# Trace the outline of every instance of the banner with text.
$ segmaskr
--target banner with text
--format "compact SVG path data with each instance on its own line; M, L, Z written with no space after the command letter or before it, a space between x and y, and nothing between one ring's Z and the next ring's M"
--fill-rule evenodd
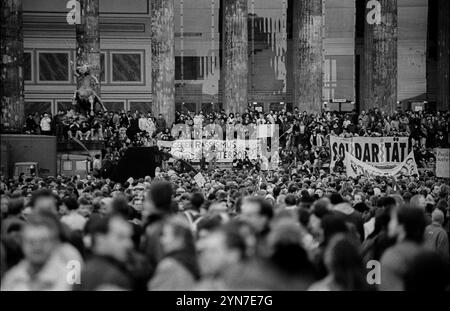
M240 159L245 159L247 156L250 160L257 159L258 154L261 154L261 144L259 140L214 140L179 140L161 143L159 140L157 144L159 147L170 148L170 154L176 157L188 160L200 160L203 156L208 161L214 158L217 161Z
M346 171L347 176L351 177L364 176L371 178L378 176L394 177L399 176L409 176L418 175L417 165L415 161L413 152L409 153L405 160L393 168L385 169L381 169L374 166L361 161L349 153L345 151L345 159L344 163Z
M332 170L340 157L345 162L345 155L347 152L363 163L368 164L380 169L392 169L407 158L409 149L408 141L408 137L361 137L343 138L335 136L330 136L330 145L331 155L330 170Z
M449 178L450 178L450 149L446 148L436 148L436 177Z

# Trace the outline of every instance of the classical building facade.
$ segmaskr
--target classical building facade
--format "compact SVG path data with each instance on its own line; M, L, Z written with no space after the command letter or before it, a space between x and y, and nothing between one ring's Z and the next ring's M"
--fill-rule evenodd
M101 96L107 108L112 110L151 111L171 114L175 111L209 111L223 109L236 112L249 103L264 111L300 106L301 110L321 110L302 106L295 101L305 101L303 88L309 88L304 80L305 74L312 71L321 84L319 90L313 90L311 96L319 96L317 102L345 102L341 104L329 104L328 108L350 110L365 102L367 90L363 87L364 75L369 67L364 65L365 45L363 28L374 0L299 0L294 4L292 0L99 0L98 21L100 44L100 66ZM76 63L77 26L67 22L73 1L59 0L22 0L23 36L24 115L36 112L56 112L70 107L76 83L71 62ZM395 49L397 55L390 72L395 72L397 84L391 102L414 98L427 93L427 48L428 0L396 0L397 6L394 26L396 44L389 47ZM306 70L302 65L305 48L315 57L315 67ZM165 103L172 106L167 111L164 107ZM171 39L174 49L170 51ZM153 79L159 79L155 85Z

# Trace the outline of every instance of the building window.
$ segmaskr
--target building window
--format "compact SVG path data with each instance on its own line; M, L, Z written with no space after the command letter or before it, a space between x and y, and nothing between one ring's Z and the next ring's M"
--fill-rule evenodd
M39 117L45 112L50 114L51 112L51 108L52 102L50 101L25 101L24 106L24 114L26 118L29 114L35 115L33 114L37 113Z
M203 80L205 71L207 71L208 67L207 57L193 56L186 56L182 57L177 55L175 58L175 80Z
M103 101L103 103L108 111L116 112L120 112L120 111L124 110L124 101Z
M113 83L144 83L143 68L142 64L144 63L143 58L143 52L111 52L111 56L112 80Z
M66 112L72 109L74 109L73 102L71 101L61 100L63 101L57 101L56 106L56 112L60 111L64 111Z
M201 111L202 111L204 115L206 115L213 112L220 112L222 109L222 103L218 103L211 102L207 103L202 103L201 106Z
M182 103L178 102L175 104L175 108L176 112L180 112L181 113L186 114L190 112L196 113L196 103Z
M73 167L72 169L72 161L63 161L63 170L66 171L72 171Z
M147 113L152 111L152 103L147 101L129 101L129 110L133 113L137 111L140 113Z
M270 111L272 111L277 112L283 110L281 109L286 109L286 103L270 103L269 110Z
M75 170L78 171L87 171L87 161L85 160L81 161L75 161Z
M100 80L102 83L106 83L106 54L105 52L101 52L100 55L100 63L101 69Z
M286 111L291 112L293 111L293 103L291 102L287 102L286 105Z
M62 52L38 51L38 82L69 82L69 61L70 59L69 52Z
M32 52L24 52L23 58L24 56L23 65L23 71L24 81L28 82L32 82L33 78L32 77L32 70L33 66L32 59Z
M323 99L328 101L329 100L337 99L354 100L354 60L353 55L326 55L323 67L324 74L323 77Z
M263 113L264 111L264 103L258 102L251 102L253 103L249 103L249 105L248 105L250 109L254 109L258 112L259 112Z

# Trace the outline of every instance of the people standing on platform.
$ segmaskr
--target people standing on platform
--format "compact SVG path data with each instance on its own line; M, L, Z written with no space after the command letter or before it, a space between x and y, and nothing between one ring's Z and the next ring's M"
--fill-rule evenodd
M162 114L159 114L157 119L156 120L156 129L157 133L163 132L167 127L166 121L163 116Z
M43 117L40 121L40 126L41 134L44 135L51 135L51 131L52 121L48 113L44 113Z
M25 124L25 133L30 134L35 134L37 130L38 125L36 124L35 119L34 119L32 114L29 114L26 119Z

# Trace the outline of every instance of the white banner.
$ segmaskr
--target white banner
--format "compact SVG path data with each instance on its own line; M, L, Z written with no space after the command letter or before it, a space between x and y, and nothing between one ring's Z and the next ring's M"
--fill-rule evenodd
M163 141L158 141L157 144L160 147L171 148L170 152L173 156L184 159L193 160L200 160L203 156L208 160L215 157L216 161L244 159L247 155L250 160L257 159L257 155L261 153L260 151L261 147L258 140L241 140L179 140L167 142Z
M272 137L274 136L275 126L275 124L259 124L257 130L257 138L261 138Z
M450 149L446 148L436 148L436 177L449 178L450 178Z
M157 142L157 146L161 148L171 148L173 144L173 141L166 141L158 140Z
M368 177L385 176L390 177L399 176L403 175L408 176L418 175L417 165L415 161L413 151L408 155L404 161L393 168L387 169L381 169L371 165L363 162L359 160L352 155L346 151L344 164L346 169L347 176L351 177L355 177L363 175Z
M335 136L330 136L330 148L331 154L330 171L334 168L336 161L341 157L345 162L345 154L347 152L359 160L365 163L376 167L380 169L392 169L405 160L408 155L409 146L408 143L408 137L361 137L343 138Z

